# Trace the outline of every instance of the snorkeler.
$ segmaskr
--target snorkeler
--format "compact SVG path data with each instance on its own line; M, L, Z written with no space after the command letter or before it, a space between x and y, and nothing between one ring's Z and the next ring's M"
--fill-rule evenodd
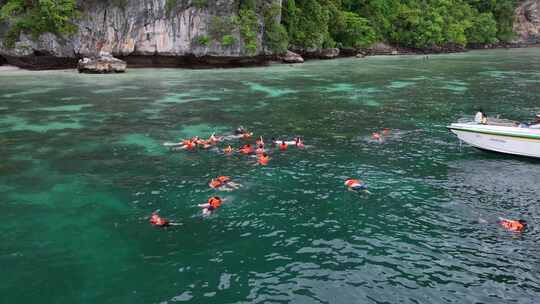
M244 145L241 149L240 147L239 151L240 153L244 154L248 155L246 154L251 154L253 153L253 149L251 145L249 144Z
M205 215L209 215L220 207L223 202L224 201L220 198L216 196L215 196L208 199L207 203L203 204L199 204L198 207L202 208L202 214Z
M344 184L347 186L349 191L356 191L356 192L360 191L364 191L368 192L368 188L363 181L356 179L347 179Z
M269 164L270 158L267 153L262 153L258 158L258 164L261 165L265 166Z
M527 226L527 222L526 221L521 219L517 220L512 220L501 218L500 219L500 224L506 229L510 231L516 232L520 232L524 231Z
M237 128L234 132L235 135L241 135L245 133L246 133L246 131L243 126L241 126Z
M208 149L212 147L212 143L211 145L210 141L200 139L196 141L196 144L204 149Z
M234 152L233 148L229 145L223 149L223 152L226 154L232 154Z
M182 150L187 150L191 151L195 149L196 147L196 143L191 140L183 140L180 145L179 147L170 148L175 151Z
M264 147L264 145L258 145L257 149L255 151L256 154L259 155L264 153L265 152Z
M244 132L246 133L243 133L241 138L245 140L249 140L252 137L253 133L248 132Z
M295 139L295 143L296 147L300 148L304 148L305 146L301 138L300 137L296 137Z
M214 135L216 134L214 133L209 137L208 142L209 144L214 145L220 142L223 138L224 137L219 137Z
M150 224L157 227L166 227L170 225L170 223L167 219L161 218L158 214L154 213L150 218Z
M372 132L372 137L371 137L373 140L382 141L382 137L380 133L376 132L374 132L373 134Z
M232 182L231 178L227 176L220 176L214 179L212 179L209 183L209 187L222 191L232 191L237 189L241 187L243 185L233 182Z
M288 145L285 141L281 141L281 144L279 144L279 148L282 152L283 151L287 150L288 146Z
M262 136L260 136L256 141L256 145L258 146L262 146L264 149L264 141Z

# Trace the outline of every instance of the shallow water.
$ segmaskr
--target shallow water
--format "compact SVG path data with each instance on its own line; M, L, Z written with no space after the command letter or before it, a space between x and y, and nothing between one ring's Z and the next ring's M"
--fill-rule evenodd
M481 106L487 114L503 114L507 119L526 120L540 110L540 49L517 49L422 57L377 57L308 62L302 65L226 70L130 70L126 75L79 75L72 71L25 72L9 71L0 73L0 230L2 234L0 265L4 273L0 290L0 303L242 303L535 303L540 296L539 201L540 161L492 154L461 146L444 126L460 118L469 117ZM266 138L302 135L310 148L273 154L269 167L254 167L252 159L237 156L227 157L211 152L169 152L160 143L192 136L228 132L241 124ZM203 219L196 205L215 193L206 186L210 178L229 174L245 186L239 191L220 194L228 201L216 214ZM502 231L495 222L500 217L525 218L531 226L522 236ZM148 225L147 218L154 210L184 225L159 230ZM358 176L370 186L371 194L354 194L343 190L343 179ZM393 130L381 144L370 140L371 133L386 128Z

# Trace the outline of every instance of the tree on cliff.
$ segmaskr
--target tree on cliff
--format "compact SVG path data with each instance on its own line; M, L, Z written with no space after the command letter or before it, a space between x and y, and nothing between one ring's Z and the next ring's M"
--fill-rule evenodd
M76 9L76 0L6 0L0 10L0 20L6 21L10 26L3 43L8 47L13 47L22 32L29 34L34 38L38 38L40 34L47 32L62 35L73 33L77 28L72 21L77 17L78 13Z

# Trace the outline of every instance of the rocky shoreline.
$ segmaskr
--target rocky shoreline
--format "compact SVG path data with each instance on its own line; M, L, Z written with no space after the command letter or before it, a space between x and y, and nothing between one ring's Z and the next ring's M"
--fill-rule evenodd
M116 56L115 58L125 62L129 68L174 68L197 69L228 68L234 68L264 66L281 63L286 64L301 63L305 61L353 57L362 58L370 56L422 55L456 53L467 52L473 50L498 49L525 48L540 47L540 43L536 44L526 44L520 43L506 44L472 45L466 48L458 47L450 47L431 49L414 49L392 46L383 43L379 43L370 48L362 49L333 49L304 52L300 51L294 52L290 51L285 55L263 55L247 57L209 56L200 56L188 55L184 56L142 55ZM13 66L27 70L38 70L81 69L78 63L84 58L67 58L51 56L46 54L35 54L30 56L18 57L0 57L0 66ZM103 71L95 72L83 69L82 72L93 73L107 73Z

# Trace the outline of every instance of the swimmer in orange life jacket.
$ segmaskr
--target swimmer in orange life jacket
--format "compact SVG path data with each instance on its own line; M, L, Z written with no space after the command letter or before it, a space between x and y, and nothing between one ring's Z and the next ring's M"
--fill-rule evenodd
M384 136L388 136L390 134L391 130L388 128L384 128L382 133L383 133Z
M165 227L170 225L170 223L167 219L161 218L158 214L154 213L150 218L150 221L151 225L158 227Z
M241 138L245 140L247 140L251 138L253 134L254 133L246 132L244 133L243 133Z
M282 152L283 151L287 150L288 146L288 145L285 141L281 141L281 144L279 144L279 148Z
M512 220L500 218L500 224L505 228L508 230L515 232L520 232L524 231L527 226L527 222L526 221L521 219L519 220Z
M245 127L241 126L237 128L234 133L236 134L234 135L241 135L247 132L244 128Z
M222 139L222 137L218 137L214 135L216 134L214 133L209 137L208 142L209 144L214 145L221 141Z
M164 218L160 217L157 213L153 213L149 220L151 225L157 227L179 226L183 224L180 223L170 222L170 221Z
M249 144L244 145L241 149L240 147L239 151L240 153L245 154L249 154L253 153L253 149L251 145Z
M227 147L223 149L223 152L226 154L231 154L233 153L233 149L230 145L228 146Z
M202 208L202 214L205 215L209 215L216 210L222 205L223 201L222 199L216 196L215 196L208 199L207 203L203 204L199 204L198 207Z
M259 155L264 153L265 152L264 147L264 145L258 145L257 149L255 151L256 154Z
M262 136L260 136L256 141L256 145L258 146L262 146L264 149L264 141Z
M258 164L261 165L265 166L268 165L270 158L267 153L262 153L258 158Z
M180 143L183 144L179 147L172 148L172 149L177 151L180 150L187 150L191 151L195 149L196 148L196 144L193 141L189 140L184 140Z
M382 137L380 133L376 132L372 133L372 139L379 141L382 141Z
M296 147L300 148L304 148L305 146L303 142L300 137L298 137L295 139L295 143Z
M222 191L232 191L237 189L241 187L243 185L233 182L232 182L231 178L227 176L220 176L214 179L213 179L209 182L209 186L214 189L216 189Z
M368 188L365 184L365 183L360 180L356 179L347 179L344 184L347 186L349 191L356 191L356 192L360 191L364 191L368 192Z

